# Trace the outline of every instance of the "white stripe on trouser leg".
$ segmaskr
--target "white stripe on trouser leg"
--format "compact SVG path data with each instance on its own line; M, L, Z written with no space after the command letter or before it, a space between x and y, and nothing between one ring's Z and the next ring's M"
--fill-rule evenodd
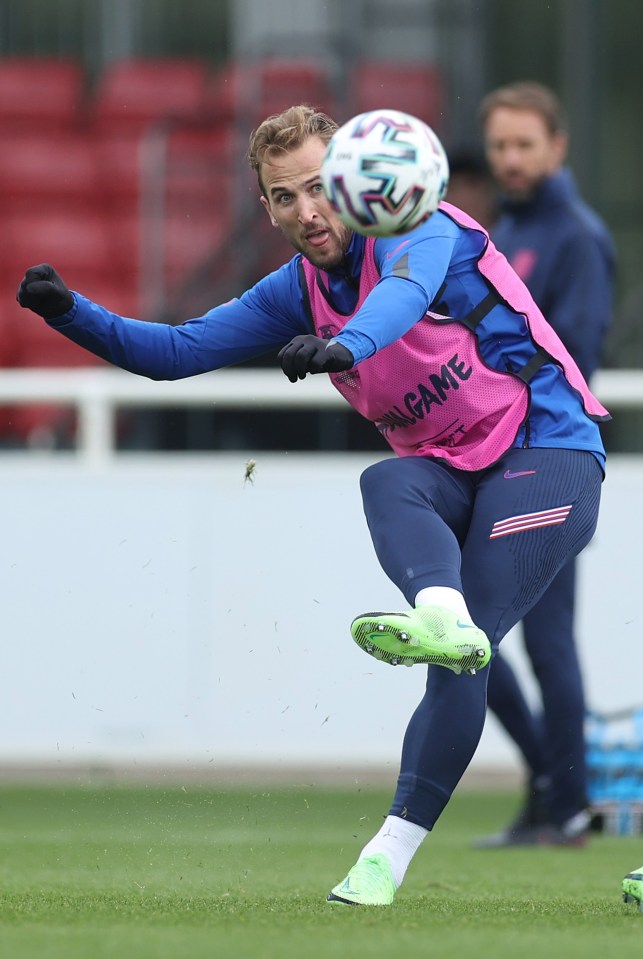
M489 538L494 539L502 536L509 535L532 529L561 524L565 522L573 506L569 504L553 509L523 514L504 519L494 523Z

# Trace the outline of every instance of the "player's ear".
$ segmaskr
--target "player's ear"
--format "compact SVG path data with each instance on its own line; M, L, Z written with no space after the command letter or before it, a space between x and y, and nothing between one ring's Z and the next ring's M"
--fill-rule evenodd
M560 166L565 162L567 155L569 142L567 133L562 130L558 130L553 135L552 140L552 144L556 160L556 166Z
M273 227L278 228L279 225L273 215L270 206L269 202L266 197L262 195L260 199L261 204L263 205L270 219L271 223Z

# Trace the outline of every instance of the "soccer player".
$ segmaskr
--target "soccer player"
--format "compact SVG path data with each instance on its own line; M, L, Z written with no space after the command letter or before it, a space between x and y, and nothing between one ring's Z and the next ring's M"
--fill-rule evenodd
M600 364L613 309L614 243L605 225L580 197L570 170L564 165L568 142L565 119L558 99L550 89L533 82L520 82L491 91L482 101L480 111L489 168L502 192L500 215L490 230L495 246L504 253L577 363L584 377L588 380ZM572 557L523 619L522 627L526 651L541 691L542 717L532 715L512 670L503 656L496 657L490 671L487 703L521 751L527 771L527 786L524 804L508 827L475 843L482 847L543 844L583 845L589 825L584 727L585 703L582 675L574 635L576 564Z
M69 289L51 265L29 267L16 293L20 304L44 317L53 330L121 368L156 379L175 379L209 371L276 349L283 371L293 384L310 374L327 373L341 394L385 435L396 455L366 468L361 478L364 509L378 559L407 602L405 610L360 614L351 625L352 636L365 652L390 664L429 664L426 692L412 716L405 734L397 788L387 818L346 876L327 896L330 902L375 906L391 904L415 852L436 822L474 754L485 721L488 664L492 650L542 594L560 567L588 543L596 527L605 455L597 423L610 415L590 392L577 367L504 257L498 254L483 228L458 209L447 204L404 238L368 239L347 229L333 212L321 186L320 165L336 123L310 107L296 106L264 121L250 137L249 161L258 178L261 201L273 225L282 231L297 252L287 263L238 297L176 327L121 317ZM343 550L342 530L331 531Z

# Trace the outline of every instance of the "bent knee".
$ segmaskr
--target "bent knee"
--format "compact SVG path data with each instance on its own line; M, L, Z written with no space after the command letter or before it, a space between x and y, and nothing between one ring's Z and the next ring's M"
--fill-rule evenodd
M388 486L392 472L391 468L397 465L398 461L394 460L383 460L369 466L363 471L360 477L360 487L363 494L381 491L383 486Z

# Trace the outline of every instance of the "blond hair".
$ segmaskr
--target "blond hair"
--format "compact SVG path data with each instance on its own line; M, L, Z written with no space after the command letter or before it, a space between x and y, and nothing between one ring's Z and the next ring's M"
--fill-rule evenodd
M295 105L279 114L268 117L253 131L250 137L247 156L250 167L257 174L259 185L262 190L261 165L277 154L283 154L299 147L309 138L316 137L327 144L338 127L337 123L325 114L307 105Z

